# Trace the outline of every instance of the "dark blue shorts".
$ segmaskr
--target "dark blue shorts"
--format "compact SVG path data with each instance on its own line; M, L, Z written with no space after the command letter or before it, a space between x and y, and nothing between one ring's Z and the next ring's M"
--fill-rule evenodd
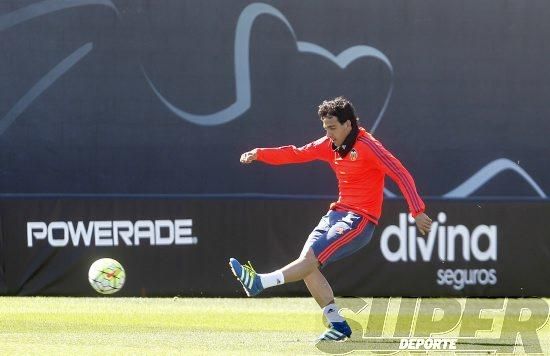
M352 212L338 211L330 210L326 215L322 217L317 227L312 231L307 240L300 256L304 256L311 247L321 266L325 266L331 263L355 253L370 242L376 225L363 216Z

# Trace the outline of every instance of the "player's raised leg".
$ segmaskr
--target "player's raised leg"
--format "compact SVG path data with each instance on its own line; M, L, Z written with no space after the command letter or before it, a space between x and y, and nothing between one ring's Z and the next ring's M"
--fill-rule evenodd
M318 262L312 250L310 253L300 257L279 270L264 274L258 274L253 268L251 264L243 265L237 260L233 258L230 258L229 265L233 273L242 284L246 294L249 296L256 296L265 289L286 283L302 280L308 275L318 268Z
M309 248L306 253L302 253L300 257L292 262L288 264L280 270L283 274L285 283L294 282L302 280L319 268L319 263L316 256L311 248Z

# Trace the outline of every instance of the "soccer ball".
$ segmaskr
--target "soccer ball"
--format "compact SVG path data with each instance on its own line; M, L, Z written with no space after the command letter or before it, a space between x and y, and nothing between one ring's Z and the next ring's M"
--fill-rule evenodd
M88 275L88 279L91 286L98 292L102 294L112 294L118 291L123 287L125 280L125 270L119 262L110 258L101 258L93 263L90 267Z

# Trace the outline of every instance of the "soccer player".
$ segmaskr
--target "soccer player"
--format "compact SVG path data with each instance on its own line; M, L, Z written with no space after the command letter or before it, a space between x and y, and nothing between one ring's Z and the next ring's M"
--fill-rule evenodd
M354 253L369 243L381 213L385 175L389 175L398 185L408 203L409 211L415 219L419 231L424 234L430 231L432 220L424 213L425 205L417 192L413 179L397 158L384 148L381 143L363 128L358 126L358 120L351 102L341 96L332 100L325 101L319 106L318 113L325 131L325 136L302 147L288 146L273 148L257 148L242 154L240 158L241 163L248 164L256 160L269 164L275 165L308 162L314 160L322 160L330 165L337 177L339 189L339 199L330 205L330 209L308 237L299 258L278 270L264 274L257 274L250 264L243 265L233 258L228 262L233 273L241 283L248 296L255 296L267 288L291 282L303 280L311 294L321 308L329 324L327 329L318 340L344 340L350 336L352 331L335 304L333 290L319 269Z

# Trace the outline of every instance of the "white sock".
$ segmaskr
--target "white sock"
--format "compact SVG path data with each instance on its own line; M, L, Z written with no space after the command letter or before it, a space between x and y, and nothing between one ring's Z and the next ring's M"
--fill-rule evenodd
M346 320L339 314L339 310L335 303L331 303L323 308L323 313L324 315L330 323L335 322L342 322Z
M264 274L258 274L260 278L263 287L266 288L284 284L284 276L280 269L270 273Z

